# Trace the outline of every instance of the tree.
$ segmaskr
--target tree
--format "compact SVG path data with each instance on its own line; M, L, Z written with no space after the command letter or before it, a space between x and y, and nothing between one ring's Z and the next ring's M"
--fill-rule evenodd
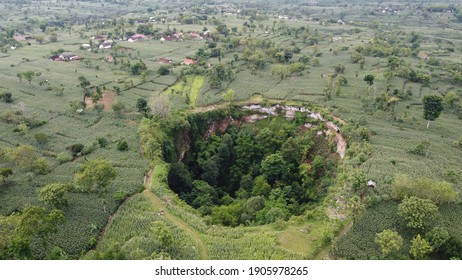
M265 177L260 175L255 178L254 183L252 190L252 194L255 196L268 196L271 190L271 187L265 178Z
M119 140L117 144L117 149L120 151L124 151L128 150L129 146L128 148L128 143L124 140Z
M147 67L144 62L140 61L136 63L130 68L131 75L141 75L141 73L147 70Z
M30 70L28 71L26 71L21 74L23 78L24 77L29 83L30 84L31 84L33 77L36 75L34 71Z
M78 100L73 100L72 102L71 100L69 104L73 112L78 112L76 111L82 110L86 108L86 103L84 101Z
M44 40L44 36L42 35L35 35L34 37L35 41L39 43L40 44L42 44Z
M93 105L93 110L95 110L96 111L98 115L104 110L104 104L100 103L97 103Z
M228 205L223 205L215 207L212 209L211 218L213 223L217 224L221 224L225 226L238 226L240 221L240 216L241 218L243 208L241 204L238 202L233 202L232 204Z
M96 160L91 160L85 163L75 175L74 178L74 183L84 191L96 191L98 192L105 191L110 182L116 177L116 171L114 167L108 162L104 159L94 159Z
M160 66L160 67L157 72L158 72L159 75L166 75L170 74L170 70L169 67L165 66Z
M55 246L51 251L47 257L46 259L49 260L67 260L68 258L67 254L66 253L63 249L58 246Z
M277 180L280 180L285 172L287 165L280 152L277 152L277 153L269 155L261 162L261 172L264 177L269 181L267 182L273 183Z
M338 74L343 74L345 70L345 66L340 64L338 66L337 64L334 68L335 73Z
M146 99L144 98L139 98L137 101L136 105L138 112L143 113L147 113L149 109L147 105L148 104Z
M162 250L166 250L165 251L169 250L174 243L174 237L172 233L172 230L162 221L154 221L152 227L152 231L156 239L160 241L161 243Z
M433 249L429 242L418 234L417 236L413 238L411 242L410 253L413 258L418 260L423 259L427 255L433 251Z
M8 152L8 158L18 167L25 170L29 170L32 165L33 162L37 157L35 153L35 149L32 146L28 145L21 145L9 151Z
M0 99L4 101L3 102L7 103L11 103L13 102L12 93L10 92L5 92L0 94Z
M54 183L47 185L39 190L39 201L40 201L48 205L57 208L67 207L68 203L68 193L70 186L66 184Z
M395 254L399 252L403 244L403 239L396 231L392 231L392 230L387 229L377 234L376 233L375 242L376 244L380 246L382 254L385 257L395 256Z
M17 231L18 236L26 240L30 240L31 237L36 237L42 240L42 241L46 247L47 238L52 234L56 232L59 224L64 223L64 212L60 210L54 209L48 214L45 209L37 206L31 206L24 211L20 219L18 224Z
M255 196L250 198L244 203L243 212L241 216L241 222L245 224L255 221L256 215L256 213L265 207L265 200L264 196Z
M84 150L84 145L80 143L77 143L70 146L70 148L71 152L74 158L75 157L81 155L83 148Z
M366 76L365 74L364 81L366 81L367 82L369 86L373 85L375 77L375 76L371 74L367 74Z
M204 161L206 162L204 162L201 166L202 171L201 178L203 180L211 185L217 186L218 182L218 177L220 173L220 165L218 161L218 157L217 156L213 156Z
M79 85L82 88L87 87L91 84L90 81L84 76L82 75L78 77Z
M234 102L235 97L235 93L234 90L230 89L229 90L225 92L222 96L224 101L229 103L230 104L233 100Z
M451 183L445 182L435 181L429 178L423 178L411 179L405 175L399 174L395 176L392 185L392 190L393 196L397 199L404 199L405 197L414 196L424 199L428 199L432 200L435 204L441 204L454 202L457 198L458 194Z
M211 213L211 209L217 204L218 200L218 193L216 188L209 185L206 181L197 180L193 182L192 199L191 205L197 209L204 215L208 215Z
M36 141L39 145L46 145L44 144L48 143L48 135L44 133L36 133L34 136L34 137Z
M429 242L432 247L436 250L443 249L443 248L448 241L449 241L451 237L447 229L440 227L435 227L430 231L426 234L426 238Z
M38 174L43 175L49 172L50 170L50 165L47 159L43 157L39 157L41 158L37 158L32 164L32 166L30 171L34 173L34 174Z
M353 219L353 221L356 221L360 215L364 212L366 208L364 204L362 202L360 197L356 195L354 196L353 196L347 200L347 209L349 209L351 211Z
M398 215L402 217L406 222L408 227L412 229L416 229L420 230L424 229L430 225L434 220L438 211L438 207L429 199L422 199L412 196L404 199L399 205L398 208Z
M170 101L168 96L164 94L160 94L155 96L152 100L151 104L151 111L154 116L159 117L164 117L168 115L170 113L171 105Z
M13 242L16 237L15 231L19 220L19 215L12 215L8 216L0 216L0 260L9 259L23 259L23 257L19 256L13 252ZM26 246L29 248L28 252L26 255L30 256L30 249L27 242Z
M429 153L430 141L426 140L424 140L419 143L413 148L408 151L410 153L417 155L424 156L428 156Z
M0 168L0 186L2 186L7 185L8 181L8 177L12 175L13 173L13 172L12 168L4 167L5 168Z
M234 90L230 89L228 89L222 96L224 101L228 103L228 108L230 107L235 98L235 94Z
M441 113L444 108L442 100L443 101L442 97L434 95L429 95L431 96L426 96L423 98L424 112L424 119L428 121L427 125L427 129L429 127L430 123L430 121L434 121L435 120L439 117Z
M116 116L116 117L120 118L121 117L123 112L125 109L126 108L124 103L120 102L114 102L116 103L112 104L112 109L114 112Z
M58 38L58 37L56 33L51 33L53 34L50 34L49 38L48 38L50 42L55 43L53 42L57 42Z
M184 164L180 162L181 163L173 163L170 168L167 178L168 184L170 188L176 193L180 194L185 193L189 193L192 188L192 180L191 175L189 171Z

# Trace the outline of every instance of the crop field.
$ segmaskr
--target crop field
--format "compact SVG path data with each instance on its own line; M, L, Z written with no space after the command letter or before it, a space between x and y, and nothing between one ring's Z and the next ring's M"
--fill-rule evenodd
M137 194L124 204L117 213L117 218L114 219L106 233L105 237L98 246L98 250L106 250L112 245L116 243L120 245L122 251L130 253L137 252L137 255L132 255L132 259L148 258L154 253L158 253L162 246L156 236L155 231L156 222L161 222L166 224L173 237L174 245L167 251L172 259L198 259L197 251L194 247L194 243L186 233L160 216L159 209L155 208L148 198L146 194ZM90 259L93 252L88 252Z

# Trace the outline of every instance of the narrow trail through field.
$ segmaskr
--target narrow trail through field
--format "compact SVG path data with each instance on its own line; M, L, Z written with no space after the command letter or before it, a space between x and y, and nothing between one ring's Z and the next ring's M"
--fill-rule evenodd
M153 203L159 210L163 211L163 216L171 222L185 231L193 238L196 245L200 251L201 259L205 260L208 259L207 253L204 241L201 238L197 232L172 214L169 211L163 201L150 191L150 188L152 184L152 175L154 168L150 170L145 179L145 185L146 189L143 193L147 194L150 199Z
M154 205L163 213L162 215L171 222L185 231L189 235L190 235L199 251L201 259L205 260L209 258L208 257L206 247L204 242L196 231L170 213L163 201L150 191L150 188L152 184L152 174L155 168L152 168L146 176L144 181L145 187L143 194L147 196ZM136 193L130 197L125 200L113 214L109 217L106 225L102 231L98 239L96 247L97 247L106 234L114 219L117 217L120 207L132 199L140 193Z

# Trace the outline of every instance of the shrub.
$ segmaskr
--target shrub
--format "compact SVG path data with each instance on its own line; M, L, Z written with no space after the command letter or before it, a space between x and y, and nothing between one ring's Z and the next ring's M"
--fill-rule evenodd
M430 225L434 221L436 217L436 213L438 212L438 208L431 200L427 199L422 199L412 196L404 199L398 207L398 215L402 217L406 222L407 226L412 229L424 229Z
M92 152L97 149L98 145L99 145L97 141L93 142L89 145L85 146L82 150L82 155L87 155L91 153Z
M57 159L60 164L62 164L70 161L74 158L73 157L70 153L66 152L62 152L57 155Z
M108 144L108 140L106 138L102 137L101 138L97 138L98 143L101 148L103 148L107 146Z
M7 103L11 103L13 102L12 93L8 92L3 92L5 93L0 94L0 99L4 101L3 102Z
M158 70L158 72L157 70L158 74L162 75L166 75L170 74L170 69L166 66L161 66Z
M34 136L35 139L38 144L43 145L47 143L48 141L48 136L44 133L36 133Z
M79 143L77 144L73 144L70 148L71 152L74 157L79 155L82 151L84 149L84 145Z
M453 147L458 148L456 149L461 149L462 151L462 136L460 137L459 138L459 139L453 142Z
M457 199L458 195L451 183L445 182L434 181L428 178L420 178L412 180L408 177L404 175L397 175L394 180L392 186L393 195L397 199L404 199L405 197L414 196L424 199L429 199L438 204L454 202Z
M129 193L125 190L119 190L115 192L114 197L114 198L117 202L118 203L122 203L129 195Z
M120 151L124 151L128 150L128 143L124 140L119 140L117 144L117 149Z
M428 156L429 149L430 145L430 143L428 140L424 140L418 144L412 149L411 148L408 152L412 154L424 156Z

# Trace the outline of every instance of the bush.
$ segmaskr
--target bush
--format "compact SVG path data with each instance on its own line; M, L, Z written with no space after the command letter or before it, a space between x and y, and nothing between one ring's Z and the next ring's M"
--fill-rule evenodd
M458 140L453 142L453 147L459 149L461 149L462 151L462 135Z
M162 75L166 75L170 74L170 69L166 66L161 66L158 70L158 72L157 70L158 74Z
M74 158L73 157L70 153L66 152L62 152L57 155L57 159L60 164L62 164L70 161Z
M35 139L38 144L43 145L47 143L48 141L48 136L44 133L36 133L34 136Z
M107 146L109 142L108 141L106 138L102 137L101 138L97 138L98 143L101 148L103 148Z
M71 152L74 157L79 155L82 151L84 149L84 145L79 143L77 144L73 144L70 148Z
M424 156L428 156L429 149L430 145L430 142L427 140L425 140L415 146L414 148L409 150L408 152L412 154Z
M92 152L97 149L98 145L98 142L94 141L96 142L93 142L89 145L85 146L82 150L82 155L87 155L91 153Z
M119 204L123 202L129 195L129 193L125 190L119 190L115 192L114 197L114 198Z
M434 181L428 178L420 178L412 180L408 177L404 175L397 175L393 182L392 186L392 190L393 194L396 199L403 199L406 197L415 196L424 199L429 199L438 204L449 203L453 202L457 199L458 195L451 183L445 182Z
M120 151L124 151L128 150L128 144L125 140L121 140L119 141L118 141L117 145L117 149Z
M12 93L8 92L3 92L5 93L0 94L0 99L4 101L2 102L8 103L12 103L13 101L12 97Z

